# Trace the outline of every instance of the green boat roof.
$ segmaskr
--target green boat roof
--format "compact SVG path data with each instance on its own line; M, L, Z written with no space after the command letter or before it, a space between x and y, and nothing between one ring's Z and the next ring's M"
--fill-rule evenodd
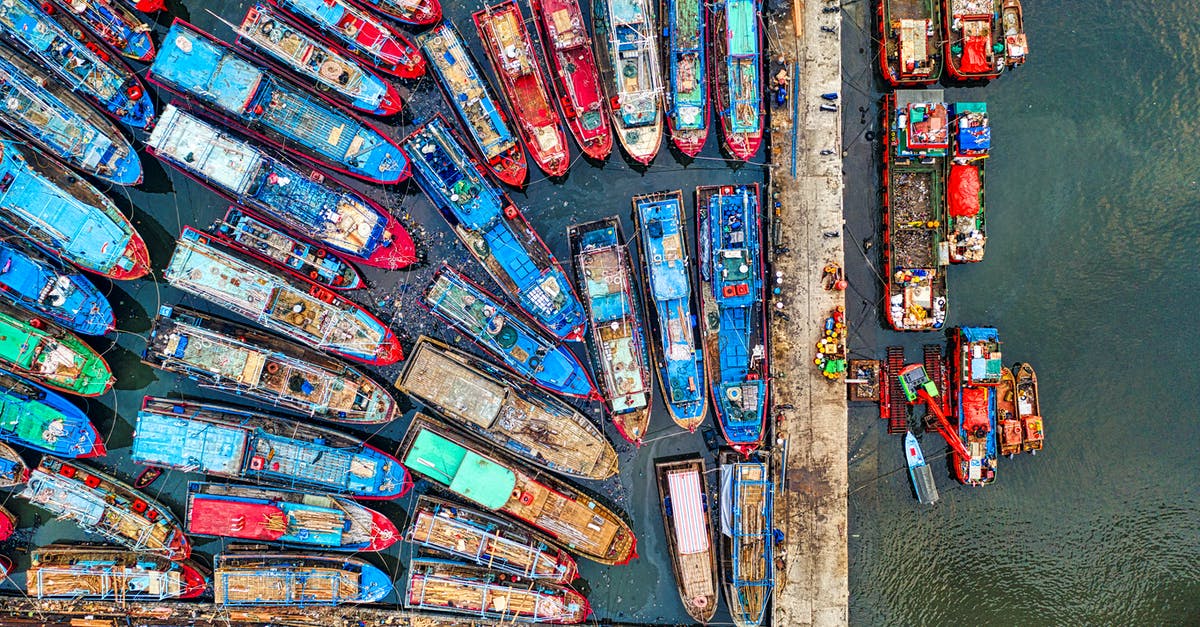
M454 442L428 430L423 430L416 436L404 462L405 466L447 486L450 490L490 509L498 509L508 501L517 480L513 471L475 453Z

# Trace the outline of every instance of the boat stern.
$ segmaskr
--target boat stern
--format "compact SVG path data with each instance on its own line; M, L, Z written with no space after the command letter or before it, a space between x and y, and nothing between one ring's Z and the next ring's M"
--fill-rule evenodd
M417 261L415 244L409 232L395 217L385 213L388 218L383 237L384 243L378 246L371 255L362 261L366 265L390 270L401 269L407 267Z
M82 446L78 447L84 452L74 457L81 458L103 457L107 455L107 449L104 440L94 425L90 421L86 424L87 429L81 437L81 442Z
M401 534L390 519L380 513L373 510L369 510L371 519L371 529L370 531L371 541L366 550L369 551L381 551L393 545L401 538Z
M393 583L387 574L376 566L363 562L361 566L359 585L359 596L352 602L371 603L381 601L393 592Z
M177 598L182 599L191 599L196 598L202 595L207 591L208 585L208 578L203 575L200 571L190 563L185 561L179 563L181 578L180 592Z

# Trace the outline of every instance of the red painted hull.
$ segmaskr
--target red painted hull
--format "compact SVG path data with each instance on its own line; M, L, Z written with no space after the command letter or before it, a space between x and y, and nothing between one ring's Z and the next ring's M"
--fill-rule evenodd
M732 80L727 65L729 32L723 12L714 9L710 14L708 33L710 44L709 61L713 64L713 85L712 94L721 124L722 134L722 144L726 152L735 159L742 161L748 161L758 152L762 142L763 134L765 104L762 95L764 69L760 66L757 71L759 87L758 108L758 130L751 132L736 132L731 128L732 104ZM758 56L761 60L763 46L761 32L762 24L760 19L759 25Z
M596 160L605 160L612 151L613 137L609 122L610 116L609 105L602 93L599 74L591 44L577 0L529 0L552 79L551 86L562 109L568 127L582 151L589 157ZM568 17L569 30L560 30L553 19L555 14Z
M907 77L901 76L896 68L889 63L885 43L891 41L895 46L899 47L899 41L889 38L885 15L885 4L890 0L877 0L876 9L876 21L877 25L876 42L879 47L877 56L879 60L881 73L885 80L893 87L917 87L931 85L939 79L941 70L940 65L927 77ZM939 32L939 25L934 24L935 37ZM939 53L941 52L940 43L934 45ZM939 21L936 16L934 21Z
M546 174L553 177L565 175L570 165L570 155L557 110L548 93L543 73L523 24L523 17L519 7L514 0L506 1L472 14L476 27L510 110L514 116L526 147L533 159ZM518 55L522 53L526 64L510 65L504 61L513 59L505 52L508 47L515 48ZM503 40L505 28L511 28L516 37Z
M428 26L441 21L443 15L440 3L436 0L418 0L416 6L408 7L396 6L404 4L404 0L350 0L356 4L408 26Z
M681 153L690 157L695 157L702 151L707 139L707 129L708 125L707 110L706 109L705 131L676 131L673 127L673 123L670 116L667 117L667 122L672 142Z
M274 0L269 0L273 5L293 19L308 34L321 40L339 53L354 56L369 66L383 73L396 78L407 79L418 78L426 73L426 63L422 55L408 39L382 22L370 22L370 30L362 29L358 37L360 41L369 35L384 38L384 43L378 50L379 61L374 60L371 56L353 51L341 43L332 39L320 29ZM364 11L359 7L343 0L330 0L330 2L338 1L359 11Z
M947 17L943 20L943 52L946 68L952 79L959 81L989 81L1000 76L1001 72L999 68L985 72L969 72L961 69L960 63L956 62L956 56L960 58L962 54L956 55L952 53L953 37L952 27L953 17L951 13L951 0L942 0L942 14ZM992 19L991 27L993 31L992 39L995 39L994 31L997 23Z

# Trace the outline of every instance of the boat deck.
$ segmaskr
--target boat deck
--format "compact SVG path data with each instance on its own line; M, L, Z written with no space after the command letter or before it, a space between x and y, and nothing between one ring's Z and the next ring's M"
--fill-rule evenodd
M517 144L516 138L506 124L483 78L455 32L443 24L430 31L417 36L417 41L424 50L432 65L444 82L452 104L456 107L484 156L489 161L503 154Z
M726 583L729 587L731 611L748 625L760 623L770 598L774 583L774 566L772 556L772 509L773 489L766 465L761 463L737 463L723 468L732 474L732 500L728 533L730 544L730 569Z
M211 422L191 420L182 415L170 416L141 410L137 415L136 432L131 451L131 458L138 463L179 469L228 477L240 476L246 463L248 439L252 436L245 427L227 426Z
M570 623L581 622L586 615L586 604L569 603L567 599L572 593L565 590L521 582L494 582L483 569L430 560L422 562L418 560L413 563L414 571L409 578L405 604L411 607L437 608L459 613L500 618L513 621L525 619L537 622Z
M357 578L340 569L315 567L305 568L291 568L264 565L263 567L219 568L215 571L213 587L216 603L229 605L254 604L284 605L333 604L356 600L359 594Z
M613 57L614 75L621 105L617 113L626 127L639 127L655 124L659 119L659 97L662 89L656 43L656 28L654 24L654 11L649 8L644 0L607 0L610 13L610 22L611 33L607 33Z
M79 89L106 104L119 96L124 80L95 53L84 46L84 42L71 36L56 22L47 15L38 13L33 2L9 1L0 4L0 22L10 34L24 43L75 89Z
M637 322L630 291L632 277L627 274L622 252L616 246L583 252L579 259L586 282L585 288L590 305L596 345L604 366L602 375L609 380L608 390L614 413L631 411L648 405L649 382L640 373L644 366L639 356L641 351L635 327Z

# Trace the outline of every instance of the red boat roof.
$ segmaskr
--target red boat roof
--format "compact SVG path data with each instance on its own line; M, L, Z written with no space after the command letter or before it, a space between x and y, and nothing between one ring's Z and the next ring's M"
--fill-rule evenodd
M274 505L218 499L209 499L197 494L193 499L188 523L189 533L269 541L276 541L285 534L287 525L285 513Z

